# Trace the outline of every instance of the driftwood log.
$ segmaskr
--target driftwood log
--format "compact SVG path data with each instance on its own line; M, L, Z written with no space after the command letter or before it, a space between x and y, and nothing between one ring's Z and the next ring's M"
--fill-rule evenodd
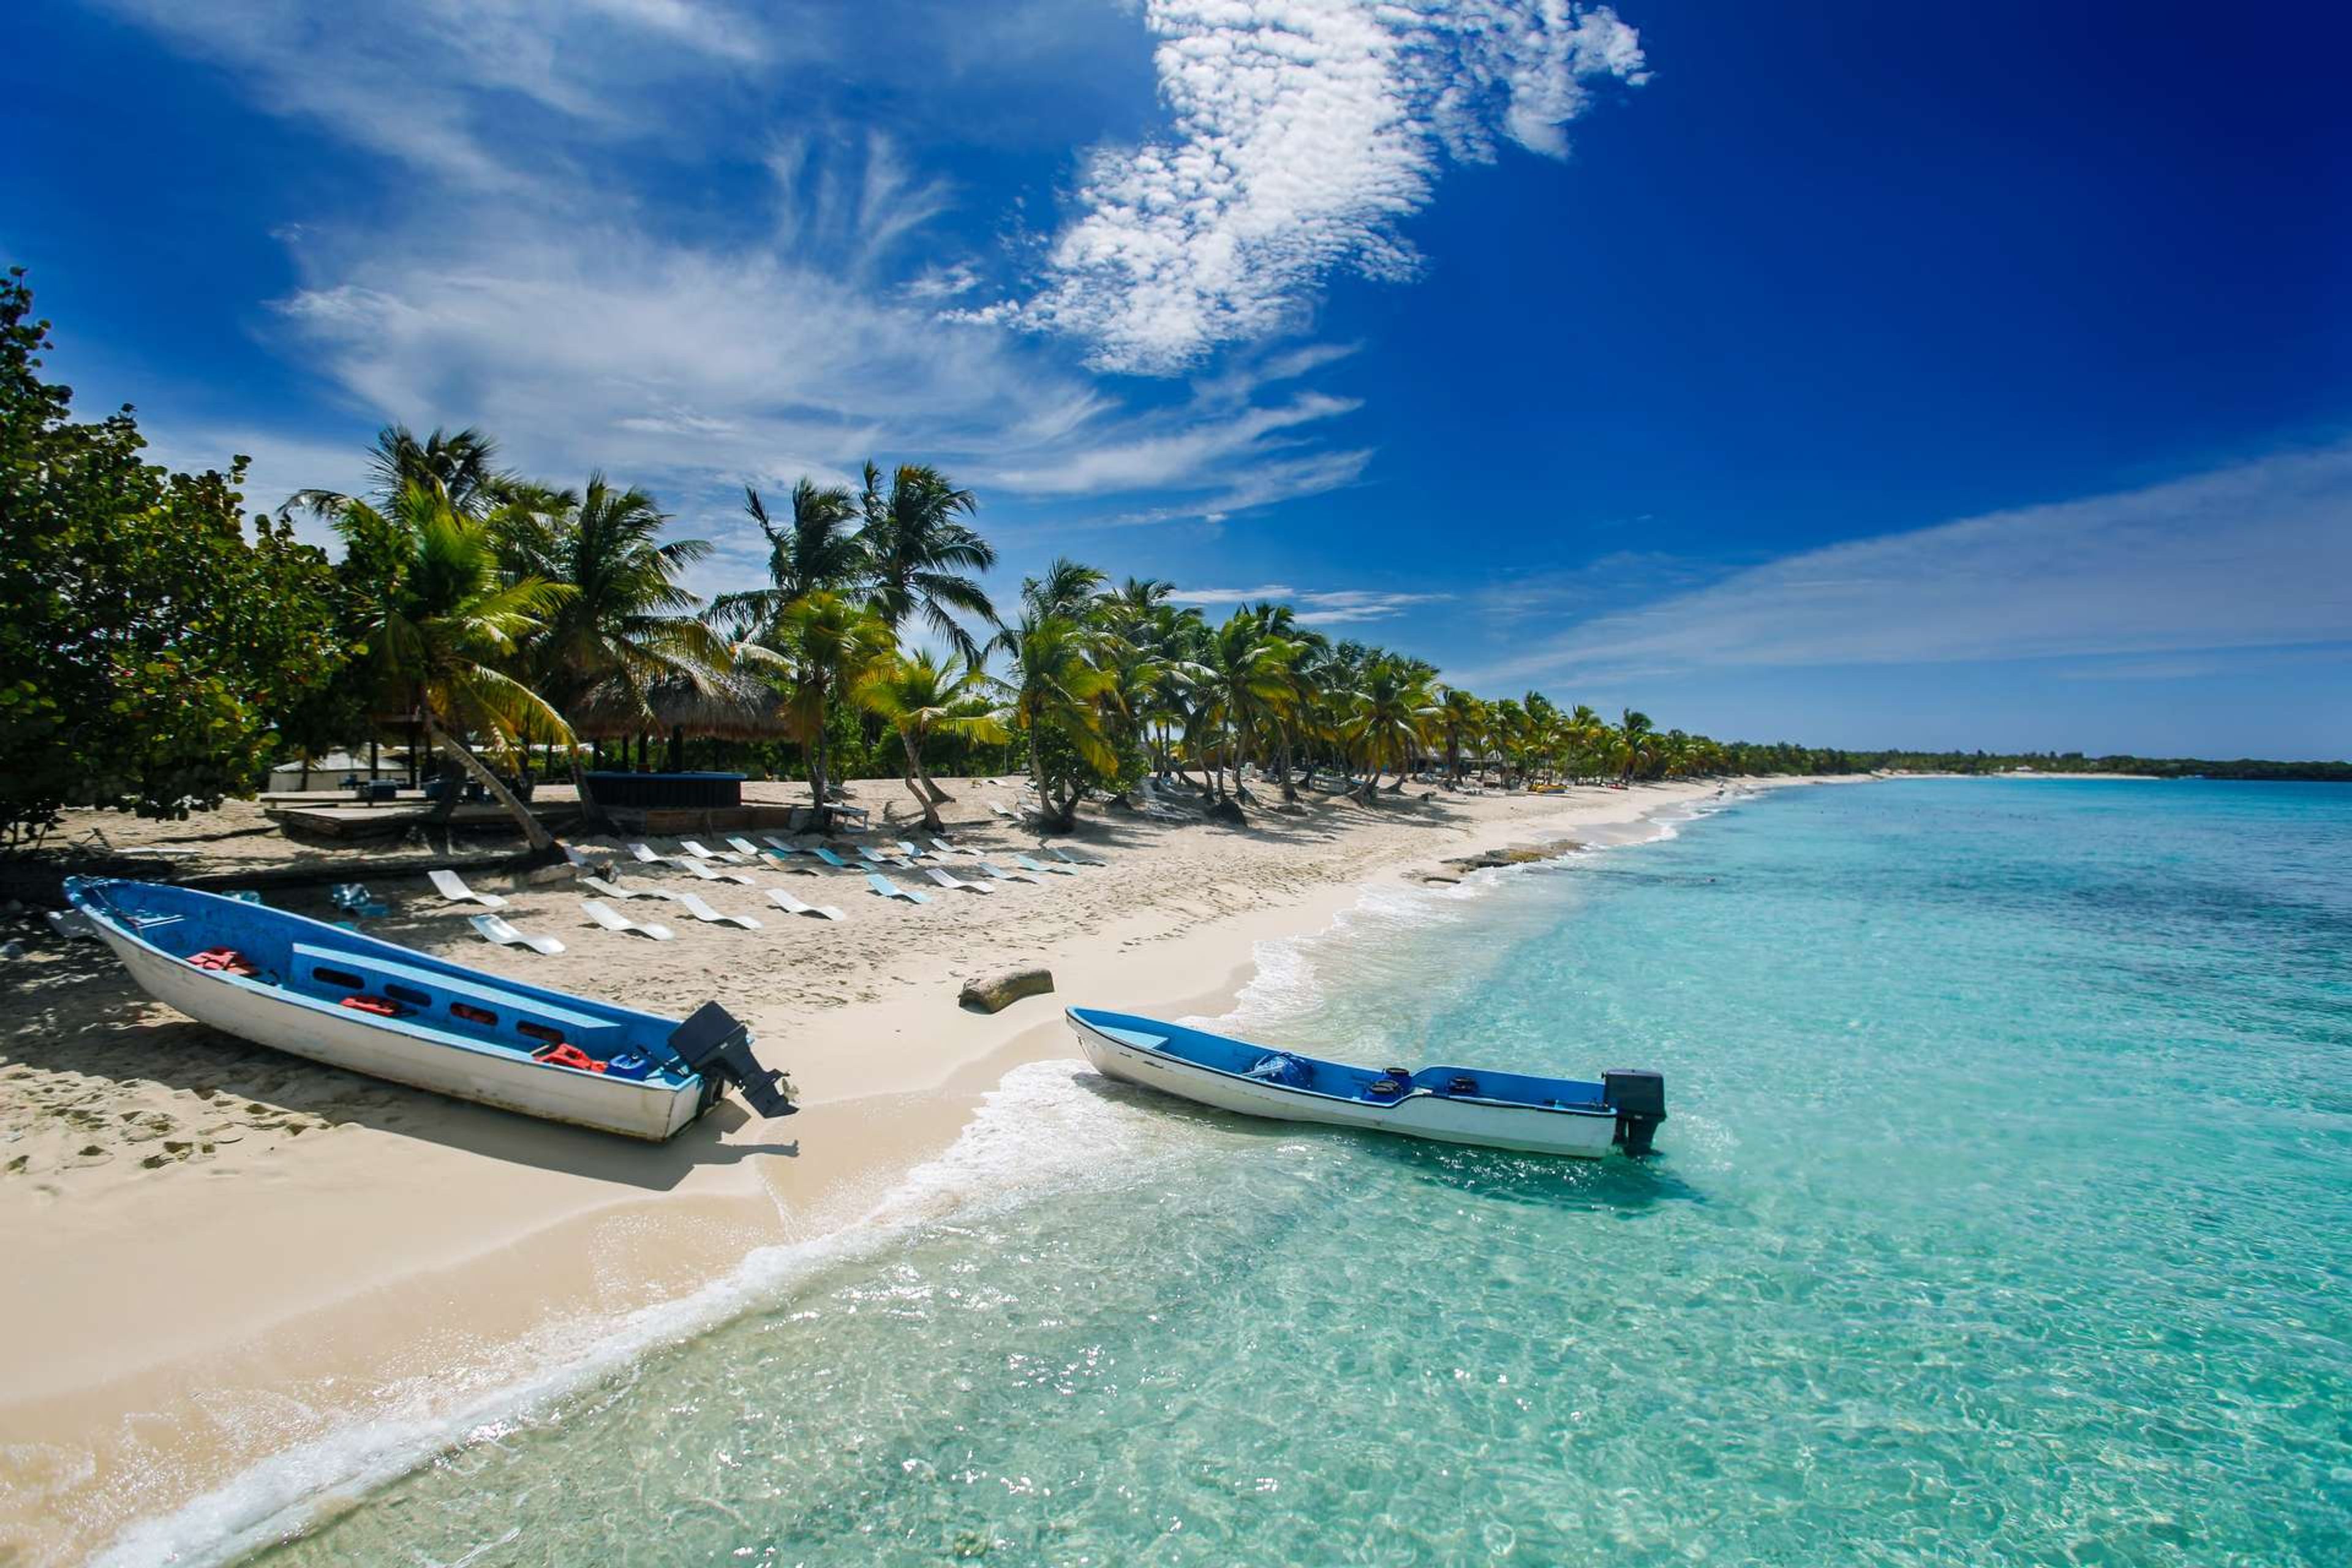
M1055 986L1050 971L1040 964L1009 969L966 980L959 995L959 1005L992 1014L1024 997L1053 993Z

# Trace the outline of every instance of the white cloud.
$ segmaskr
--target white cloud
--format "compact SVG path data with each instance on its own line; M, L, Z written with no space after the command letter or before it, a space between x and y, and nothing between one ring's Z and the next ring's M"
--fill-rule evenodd
M2004 512L1801 552L1637 610L1594 618L1465 679L1498 685L1526 679L1728 668L1891 664L2168 652L2326 642L2352 638L2352 441L2312 451L2285 454L2126 492Z
M1148 0L1145 19L1159 39L1155 65L1174 123L1171 138L1097 155L1078 195L1083 213L1055 243L1046 288L1030 300L1000 304L976 314L1084 338L1100 368L1157 374L1184 369L1218 343L1260 338L1293 323L1316 283L1342 268L1383 279L1409 276L1417 259L1397 226L1427 202L1442 153L1470 160L1493 156L1495 120L1514 142L1554 158L1567 152L1561 126L1583 110L1590 78L1646 79L1638 36L1609 9L1551 0Z
M576 484L593 465L654 489L692 526L731 544L737 486L848 480L864 458L935 460L1005 510L1063 516L1091 496L1122 496L1128 522L1234 512L1357 482L1371 453L1322 450L1317 437L1357 405L1304 385L1260 405L1259 388L1305 378L1349 351L1315 344L1258 362L1183 403L1122 406L1057 345L937 313L982 279L940 220L962 196L887 135L841 124L820 106L776 119L724 112L747 67L836 48L824 9L758 25L709 0L594 0L593 16L554 0L436 0L356 5L322 23L292 0L224 0L197 13L158 0L99 0L233 73L257 101L410 165L386 185L401 197L309 213L278 226L304 284L275 304L274 330L288 355L334 385L352 427L480 424L524 470ZM728 224L677 224L657 185L688 156L771 176ZM354 464L315 450L256 467L251 500L268 507L299 486L347 482ZM187 428L236 445L235 426L209 414Z
M1305 625L1338 625L1391 618L1416 605L1442 601L1451 596L1444 594L1351 590L1301 590L1283 584L1270 584L1250 588L1219 588L1177 589L1169 595L1174 602L1208 607L1266 602L1289 604L1296 609L1297 621Z
M1181 416L1171 429L1123 439L1097 440L1045 467L999 468L996 479L1010 488L1032 494L1101 494L1192 484L1223 460L1238 453L1268 451L1268 437L1295 427L1348 414L1361 406L1358 401L1307 393L1279 407L1254 407L1208 417Z
M219 0L194 6L178 0L97 0L171 39L182 50L226 68L250 85L254 100L270 111L315 119L336 135L472 187L505 190L538 182L536 122L520 106L572 133L608 137L648 132L677 110L677 79L715 67L741 68L774 56L777 37L719 5L691 0L354 0L324 16L305 0Z

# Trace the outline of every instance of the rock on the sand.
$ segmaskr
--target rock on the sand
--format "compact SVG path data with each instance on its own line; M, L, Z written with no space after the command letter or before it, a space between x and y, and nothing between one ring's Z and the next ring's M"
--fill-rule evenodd
M1024 997L1052 993L1055 989L1050 971L1040 964L1010 969L967 980L959 994L959 1005L992 1014Z

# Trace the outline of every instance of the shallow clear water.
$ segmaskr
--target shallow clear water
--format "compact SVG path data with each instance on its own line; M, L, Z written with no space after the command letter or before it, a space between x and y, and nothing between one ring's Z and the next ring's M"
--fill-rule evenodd
M457 1445L263 1561L310 1563L1038 1563L2339 1564L2352 1561L2352 789L2201 784L1912 782L1772 793L1683 827L1675 838L1366 907L1338 935L1274 953L1244 1008L1249 1029L1365 1061L1454 1059L1583 1074L1622 1064L1664 1069L1673 1110L1654 1162L1577 1164L1237 1121L1113 1086L1069 1062L1019 1070L929 1183L922 1219L796 1280L733 1321Z

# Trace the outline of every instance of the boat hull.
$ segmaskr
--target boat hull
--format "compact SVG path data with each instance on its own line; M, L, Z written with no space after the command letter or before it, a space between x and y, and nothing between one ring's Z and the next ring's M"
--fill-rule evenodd
M681 1084L635 1080L549 1068L527 1058L447 1048L403 1028L216 972L202 970L143 943L101 918L92 926L148 995L219 1031L304 1058L456 1098L543 1119L649 1141L666 1140L691 1122L701 1110L702 1083L695 1079Z
M1068 1019L1088 1063L1104 1075L1224 1110L1264 1119L1338 1126L1444 1142L1578 1158L1599 1158L1610 1152L1617 1128L1613 1114L1417 1094L1387 1105L1365 1103L1235 1077L1111 1036L1073 1013Z

